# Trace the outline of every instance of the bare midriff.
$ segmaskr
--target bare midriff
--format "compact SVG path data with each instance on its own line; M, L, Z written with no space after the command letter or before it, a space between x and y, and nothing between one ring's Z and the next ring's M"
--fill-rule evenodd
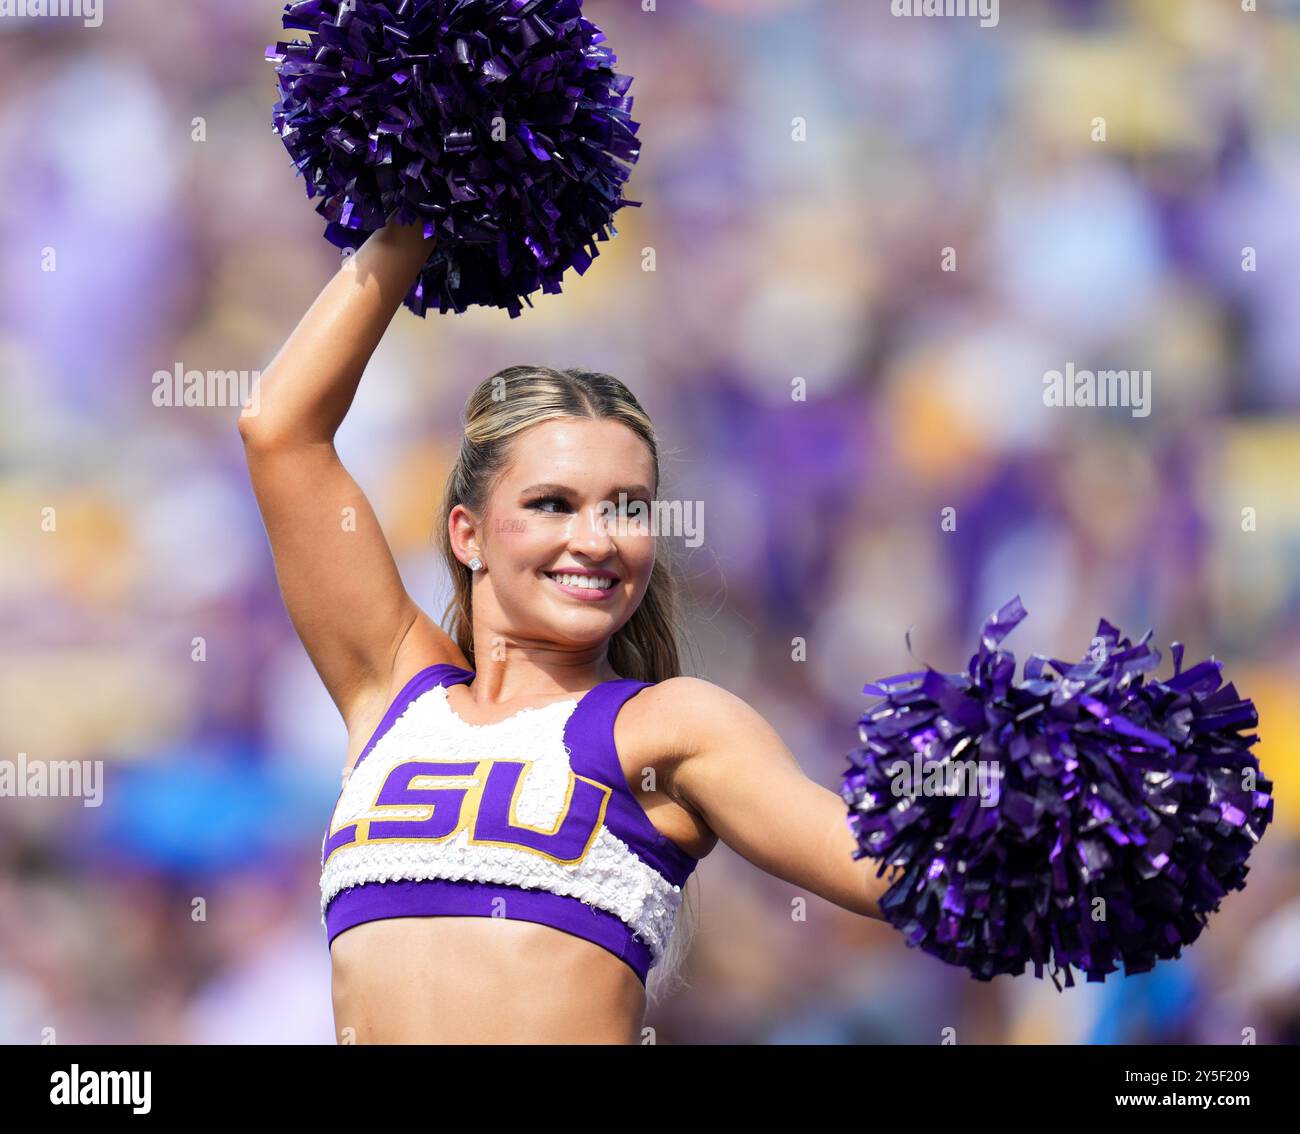
M383 919L357 925L339 934L331 944L333 1002L336 1038L339 1043L462 1044L638 1044L646 1005L644 985L628 964L597 944L546 925L504 918L441 916Z

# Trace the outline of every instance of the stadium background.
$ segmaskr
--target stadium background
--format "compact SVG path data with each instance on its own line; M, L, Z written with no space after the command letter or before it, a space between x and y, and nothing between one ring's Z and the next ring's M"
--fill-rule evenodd
M467 392L484 376L519 361L594 367L623 377L652 413L666 450L664 495L704 502L705 544L682 555L699 674L744 696L771 720L811 777L836 787L868 679L915 668L906 646L940 669L964 668L985 614L1019 592L1030 617L1007 643L1017 653L1081 657L1101 616L1165 648L1177 638L1196 661L1213 653L1262 713L1260 759L1277 784L1277 815L1249 875L1182 959L1143 976L1061 992L1029 977L983 984L905 946L895 931L810 897L808 921L791 920L792 889L720 846L698 871L701 924L683 991L648 1013L660 1042L934 1042L946 1026L963 1042L1238 1042L1248 1026L1266 1043L1300 1033L1300 882L1296 795L1300 657L1300 23L1294 3L1245 14L1234 0L1003 3L996 28L968 18L893 18L886 0L658 0L587 0L632 84L644 148L618 228L588 272L514 321L498 310L394 320L338 440L341 454L376 506L413 595L438 614L447 594L432 542L433 512ZM0 799L0 1042L331 1042L328 957L318 909L318 853L344 754L344 728L287 621L243 463L234 409L154 406L153 372L264 367L339 262L269 122L276 82L262 48L280 38L279 5L255 0L109 1L99 29L65 19L0 19L0 372L5 390L0 468L0 756L105 762L103 806L72 799ZM1152 413L1044 407L1041 375L1066 366L1152 370ZM807 380L807 402L790 401L793 377ZM956 249L957 271L940 271L942 248Z

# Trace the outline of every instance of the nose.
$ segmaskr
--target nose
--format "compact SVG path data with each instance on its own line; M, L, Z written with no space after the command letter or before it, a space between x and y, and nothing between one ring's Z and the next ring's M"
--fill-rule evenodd
M568 540L571 553L584 555L597 562L609 557L617 550L608 521L602 514L597 505L577 510L569 527Z

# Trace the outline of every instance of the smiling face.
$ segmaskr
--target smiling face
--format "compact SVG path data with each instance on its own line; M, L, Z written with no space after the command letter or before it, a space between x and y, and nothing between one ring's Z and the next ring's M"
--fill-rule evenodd
M475 641L481 651L493 642L526 646L553 646L593 657L638 608L649 582L655 558L654 537L640 525L611 523L623 506L634 512L637 501L648 511L656 490L654 460L646 443L620 421L565 418L545 421L522 432L511 440L505 470L497 481L481 518L458 505L449 516L453 550L463 563L478 555L485 567L475 574L472 599Z

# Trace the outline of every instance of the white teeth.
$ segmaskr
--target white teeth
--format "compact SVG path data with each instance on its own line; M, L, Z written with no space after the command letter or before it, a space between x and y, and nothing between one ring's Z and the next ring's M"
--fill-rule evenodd
M605 590L613 585L614 580L607 578L582 575L548 573L550 577L562 585L587 589Z

